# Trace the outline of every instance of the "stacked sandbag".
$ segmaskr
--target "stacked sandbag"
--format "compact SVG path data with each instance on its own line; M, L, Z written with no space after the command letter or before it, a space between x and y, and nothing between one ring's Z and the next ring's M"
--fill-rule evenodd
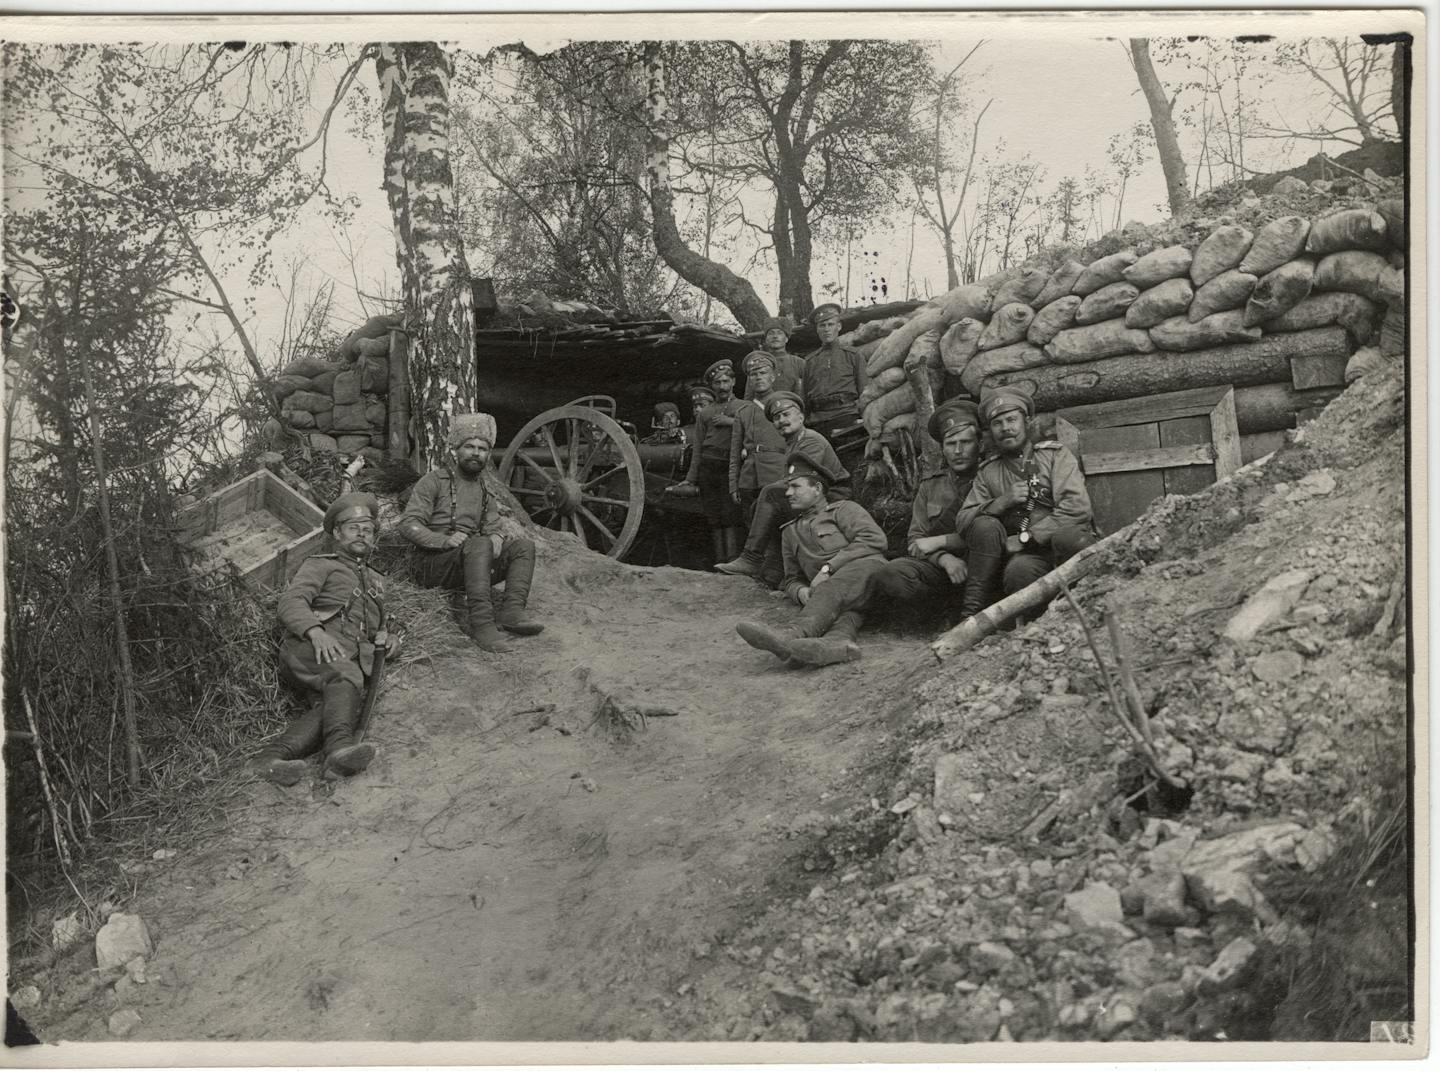
M384 451L387 439L390 331L401 324L402 317L397 314L373 317L347 335L327 359L316 357L299 358L283 368L274 383L281 407L281 420L289 427L307 434L312 449L353 455L364 450Z
M1072 258L1048 268L1029 263L953 289L905 317L862 325L851 344L865 344L873 384L861 399L862 417L873 438L916 418L917 402L904 366L924 360L942 375L948 397L1003 385L1036 390L1058 408L1164 391L1233 384L1303 400L1317 380L1329 389L1336 381L1337 337L1352 352L1368 344L1388 358L1404 354L1404 202L1391 199L1376 206L1340 208L1312 219L1292 214L1252 229L1222 220L1195 244L1111 252L1086 264ZM1279 408L1269 404L1252 408L1272 421ZM1321 352L1306 347L1320 338L1327 340ZM1063 365L1063 374L1044 370Z

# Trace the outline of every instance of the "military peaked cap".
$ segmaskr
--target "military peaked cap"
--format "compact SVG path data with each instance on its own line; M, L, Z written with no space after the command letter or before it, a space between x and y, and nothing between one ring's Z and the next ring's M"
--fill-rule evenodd
M704 378L707 383L712 382L716 376L723 372L734 378L734 367L731 359L725 358L715 362L707 368L704 374Z
M339 496L330 504L324 516L323 525L325 533L332 533L339 525L356 518L365 518L378 522L379 504L375 496L367 492L350 492Z
M807 477L817 480L827 487L835 481L833 475L815 464L810 458L800 453L793 452L786 457L786 477Z
M748 353L743 362L744 371L748 374L753 373L759 365L763 364L771 370L775 369L775 361L772 355L759 349Z
M949 432L959 427L972 426L979 432L981 424L978 408L975 403L966 399L953 399L936 408L927 422L927 430L931 438L938 442L942 443Z
M817 325L823 319L833 314L834 318L839 319L842 314L841 306L835 303L824 303L813 310L811 317L811 323Z
M784 404L792 404L798 408L803 415L805 411L805 405L801 396L793 392L785 391L777 391L769 396L765 403L765 412L768 419L773 419L779 407Z
M1023 411L1028 418L1034 415L1034 400L1026 394L1014 388L998 388L982 397L979 407L981 417L987 424L997 415L1016 410Z

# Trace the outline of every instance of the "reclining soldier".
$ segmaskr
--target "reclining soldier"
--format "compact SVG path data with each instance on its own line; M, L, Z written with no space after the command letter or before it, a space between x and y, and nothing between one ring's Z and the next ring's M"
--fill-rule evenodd
M871 598L871 579L885 565L886 534L859 503L846 499L831 502L826 499L827 475L802 455L792 454L787 464L786 493L797 518L783 526L784 594L804 609L792 625L777 630L756 622L740 622L736 630L748 644L796 663L820 666L859 659L862 654L855 638L863 622L862 612Z
M955 399L936 407L927 424L928 434L941 445L944 468L921 480L913 503L911 520L907 533L907 555L889 561L875 576L876 593L906 605L925 599L940 600L957 605L967 574L965 540L956 530L956 516L961 505L966 499L976 474L980 443L980 419L977 406L969 400Z
M280 676L286 683L315 699L310 708L260 751L251 764L262 777L282 785L295 785L309 771L306 757L323 748L325 777L332 779L364 771L375 754L374 745L355 739L365 686L375 652L374 639L384 620L384 580L366 564L376 544L378 501L367 492L340 495L325 512L323 526L334 552L311 555L303 562L277 602L277 614L286 631L280 650Z
M464 591L467 634L480 649L501 654L511 649L505 632L528 637L542 632L544 626L529 616L526 609L535 567L536 551L533 540L520 536L502 537L498 531L499 516L496 499L485 489L483 474L496 437L495 418L480 412L453 417L448 438L452 456L415 483L398 529L412 544L411 571L417 585ZM492 584L504 581L504 596L497 610L493 602Z
M1092 508L1077 458L1057 441L1030 441L1030 422L1034 414L1032 398L1022 392L1001 388L981 398L980 412L999 454L980 466L955 522L968 547L968 578L961 604L962 617L972 616L1001 598L1024 588L1095 541ZM1043 607L1020 617L1022 623L1039 616Z
M779 533L781 525L795 516L787 497L787 480L779 479L762 487L759 491L743 548L737 558L715 565L718 572L760 578L771 586L777 586L782 578ZM803 457L824 476L830 501L851 497L850 475L825 437L807 426L804 403L797 394L777 390L766 400L766 414L784 441L787 454Z

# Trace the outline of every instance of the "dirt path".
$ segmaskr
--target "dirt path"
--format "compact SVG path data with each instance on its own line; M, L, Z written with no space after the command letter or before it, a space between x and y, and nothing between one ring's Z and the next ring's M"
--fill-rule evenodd
M177 858L130 904L153 928L157 983L140 987L132 1002L144 1019L133 1039L356 1039L396 1040L660 1038L662 1011L690 970L703 967L709 940L753 911L795 844L784 837L795 816L820 810L879 748L889 703L929 657L917 641L867 635L862 662L817 671L793 670L739 642L733 624L746 616L783 620L793 612L747 582L669 569L630 569L597 557L544 553L536 608L549 628L504 659L467 652L429 667L408 666L382 700L373 736L383 750L367 774L333 791L305 783L288 790L257 783L233 814L230 833L199 856ZM593 719L600 695L617 689L682 712L633 732L614 732ZM104 1038L106 1006L95 1002L43 1033L46 1038Z

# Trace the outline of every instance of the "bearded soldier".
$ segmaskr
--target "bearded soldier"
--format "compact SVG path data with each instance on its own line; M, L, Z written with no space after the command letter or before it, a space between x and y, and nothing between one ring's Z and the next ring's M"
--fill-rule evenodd
M998 456L981 465L955 522L968 547L967 565L969 576L962 602L962 615L971 616L1002 597L1020 590L1095 541L1092 508L1076 457L1058 441L1030 441L1033 401L1025 393L1001 388L982 398L979 410L998 451ZM1039 615L1039 609L1024 619Z
M332 542L333 552L312 555L304 561L278 600L277 615L286 632L280 650L280 675L288 684L314 697L312 707L258 753L253 764L262 777L286 786L296 784L307 772L306 756L323 747L325 777L332 778L352 775L366 768L376 752L373 745L355 738L365 684L375 653L374 639L384 620L384 580L366 564L375 546L379 506L373 494L351 493L339 496L326 511L322 526Z
M476 645L485 651L504 652L511 648L503 631L523 636L537 635L545 627L526 613L536 558L535 542L522 536L503 537L498 533L498 504L484 485L483 474L497 435L494 418L487 414L473 413L453 417L448 438L452 456L416 482L398 528L413 545L410 569L418 585L464 591L466 609L466 631ZM503 580L505 593L498 609L493 604L491 586Z

